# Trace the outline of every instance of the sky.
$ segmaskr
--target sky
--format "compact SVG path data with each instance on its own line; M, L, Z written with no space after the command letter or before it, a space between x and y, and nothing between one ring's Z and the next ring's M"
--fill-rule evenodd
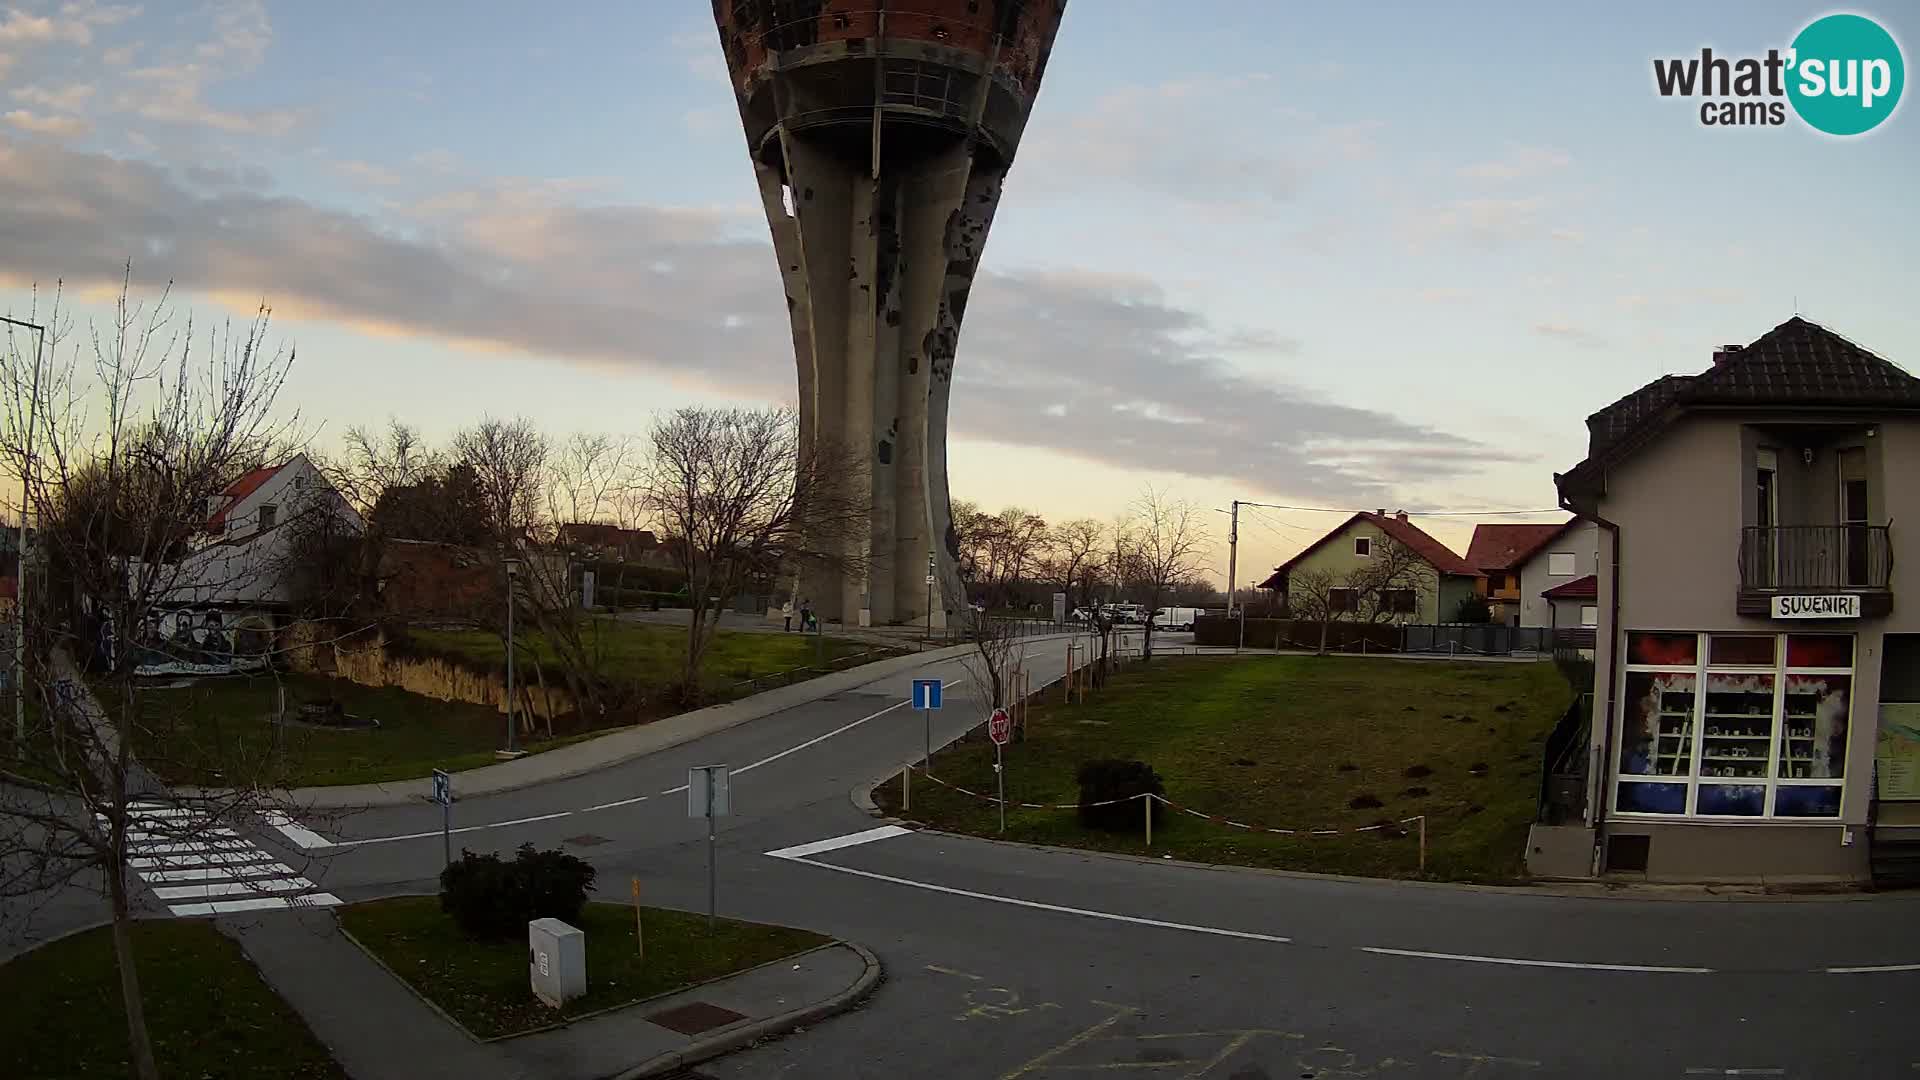
M1554 475L1583 457L1586 415L1660 374L1704 369L1716 344L1747 342L1797 312L1915 371L1920 343L1912 253L1920 248L1920 120L1910 102L1871 135L1837 140L1803 126L1704 128L1693 104L1655 94L1654 57L1764 54L1830 8L1806 3L1614 3L1601 10L1519 3L1322 5L1261 0L1072 0L995 221L956 357L950 489L991 509L1017 503L1052 518L1113 518L1149 484L1212 510L1233 499L1336 510L1549 510ZM581 0L539 8L490 0L313 3L0 0L0 312L20 317L58 280L79 322L102 317L128 261L139 296L173 281L173 308L203 321L246 315L264 300L298 357L283 398L326 446L347 428L400 418L439 438L485 415L528 417L550 431L640 432L661 407L791 401L795 374L781 285L708 5L690 0ZM1239 576L1245 584L1340 520L1331 512L1244 510ZM1849 9L1878 19L1915 59L1920 9L1889 4ZM1464 552L1472 515L1415 517ZM1227 517L1212 514L1216 578L1225 580Z

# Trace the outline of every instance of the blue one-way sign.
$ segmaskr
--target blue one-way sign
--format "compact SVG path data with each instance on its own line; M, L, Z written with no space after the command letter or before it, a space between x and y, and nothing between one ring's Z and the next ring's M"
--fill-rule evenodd
M913 681L912 698L912 706L917 710L937 710L942 708L942 682L938 679L917 679Z

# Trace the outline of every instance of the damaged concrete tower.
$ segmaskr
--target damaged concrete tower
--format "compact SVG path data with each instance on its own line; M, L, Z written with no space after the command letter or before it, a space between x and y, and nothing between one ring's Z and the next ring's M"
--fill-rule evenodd
M845 570L817 574L798 586L823 617L861 624L917 622L926 617L931 556L933 622L966 610L949 507L946 442L949 392L958 334L969 291L1010 163L1034 102L1066 0L716 0L714 11L783 275L798 366L801 437L806 444L850 448L870 461L871 507Z

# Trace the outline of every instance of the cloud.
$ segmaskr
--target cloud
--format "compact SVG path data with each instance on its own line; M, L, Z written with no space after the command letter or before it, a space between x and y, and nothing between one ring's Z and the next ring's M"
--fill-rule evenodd
M57 112L75 112L81 109L96 90L91 84L75 84L57 89L50 89L35 85L23 87L11 91L11 97L24 104L39 107Z
M40 45L58 43L85 45L91 41L91 29L84 21L75 19L61 19L49 16L35 15L16 9L9 9L0 20L0 45Z
M203 91L213 72L199 64L141 68L128 73L128 79L135 84L116 98L116 108L158 122L202 126L234 134L285 135L298 123L298 115L290 110L280 109L237 112L215 108L203 99Z
M777 266L753 208L681 209L581 202L595 181L500 187L451 194L414 208L403 223L386 223L241 186L191 186L160 166L38 143L0 141L0 195L10 242L0 249L0 275L16 281L57 277L79 285L114 283L130 254L141 282L173 279L183 291L269 300L284 314L618 370L643 370L735 395L784 400L793 396L790 333ZM1280 491L1356 505L1436 475L1456 476L1511 455L1377 410L1337 403L1294 385L1254 377L1222 359L1229 355L1273 362L1303 350L1302 344L1274 331L1223 329L1170 300L1148 279L1101 273L985 272L976 284L956 369L954 434L1046 448L1127 467L1231 478L1249 491Z
M357 160L344 160L334 163L333 167L342 174L361 183L376 186L393 186L402 182L402 176L395 170L369 162Z
M1547 147L1518 147L1497 158L1462 166L1458 171L1459 175L1475 180L1504 181L1536 177L1570 167L1573 158L1566 151Z
M1548 206L1546 198L1535 196L1522 198L1497 198L1485 197L1454 200L1411 217L1404 223L1403 231L1416 250L1433 240L1460 239L1475 247L1493 249L1542 234L1545 230L1540 222L1541 212Z
M38 114L22 109L15 109L0 116L11 126L31 133L64 138L85 134L89 129L87 122L79 118Z
M1582 348L1604 348L1609 343L1605 337L1589 330L1560 321L1548 321L1534 324L1531 329L1536 334L1569 343Z

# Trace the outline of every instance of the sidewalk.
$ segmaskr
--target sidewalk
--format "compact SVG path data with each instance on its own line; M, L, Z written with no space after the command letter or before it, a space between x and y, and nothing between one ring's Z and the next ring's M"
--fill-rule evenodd
M295 1009L353 1080L590 1080L657 1075L722 1054L752 1041L789 1031L852 1007L879 983L880 964L863 949L840 943L546 1031L489 1042L479 1041L425 1002L345 936L328 910L260 919L232 917L217 921L220 930L238 942L269 984Z
M758 719L928 665L969 655L974 647L968 644L886 659L769 690L737 700L622 729L592 739L457 774L456 786L462 798L493 794L570 778L677 746ZM391 783L293 789L288 796L295 806L314 809L349 809L407 804L426 800L431 795L431 779L425 777Z

